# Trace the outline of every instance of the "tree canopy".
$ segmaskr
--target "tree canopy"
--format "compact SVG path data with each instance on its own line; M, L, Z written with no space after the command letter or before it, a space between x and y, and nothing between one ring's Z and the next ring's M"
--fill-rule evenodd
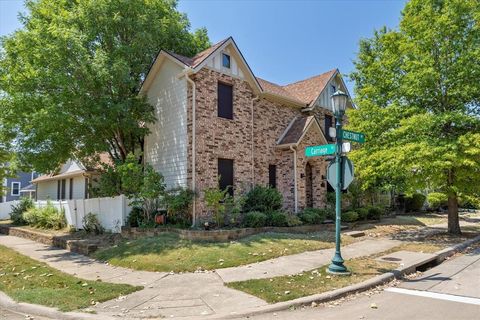
M363 147L351 154L356 163L359 175L366 187L373 186L397 187L404 191L425 190L444 192L448 197L449 215L449 232L460 233L458 217L458 199L480 198L480 2L476 0L411 0L404 8L399 28L395 30L382 29L375 32L372 38L361 40L354 71L350 76L355 82L356 102L359 108L349 114L350 128L366 133L368 141Z
M170 50L183 55L192 56L210 45L206 30L201 28L191 33L188 18L176 10L177 2L173 0L29 0L25 2L28 13L19 17L24 27L1 39L0 60L0 108L0 136L13 143L13 150L21 163L32 164L37 171L49 172L71 157L81 159L103 152L109 152L113 160L124 161L129 153L135 154L140 162L144 137L148 132L146 124L155 121L153 107L138 95L142 82L160 49Z

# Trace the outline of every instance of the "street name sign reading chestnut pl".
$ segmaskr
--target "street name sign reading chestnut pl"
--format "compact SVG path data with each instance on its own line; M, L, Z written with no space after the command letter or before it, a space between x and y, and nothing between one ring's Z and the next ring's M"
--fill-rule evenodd
M345 130L342 130L342 138L346 140L352 141L360 143L364 143L365 141L365 135L362 133Z
M335 153L336 149L336 145L334 144L325 144L327 145L311 146L307 147L305 150L305 155L308 157L320 156L331 155Z

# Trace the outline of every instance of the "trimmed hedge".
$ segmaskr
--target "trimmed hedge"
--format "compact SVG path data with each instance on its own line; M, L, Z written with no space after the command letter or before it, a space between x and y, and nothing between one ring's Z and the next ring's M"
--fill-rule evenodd
M354 222L358 220L359 216L357 212L355 211L348 211L343 213L342 212L341 220L347 222Z
M319 224L323 223L326 218L328 214L328 210L324 209L312 208L305 208L299 215L300 220L305 224Z
M246 227L255 228L262 227L266 226L267 218L267 217L264 213L256 211L252 211L245 214L243 221L243 225Z

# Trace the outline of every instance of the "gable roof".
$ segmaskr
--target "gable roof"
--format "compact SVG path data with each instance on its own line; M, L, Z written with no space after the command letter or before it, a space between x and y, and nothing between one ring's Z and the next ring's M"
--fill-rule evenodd
M151 67L144 80L140 92L147 90L151 81L152 73L157 73L160 65L162 61L161 57L166 57L185 67L190 68L190 72L197 73L207 62L208 58L214 55L218 50L222 50L227 46L231 44L238 55L238 57L245 67L246 72L251 84L260 94L264 94L301 107L312 106L323 91L330 80L339 72L338 69L333 69L324 73L306 79L282 86L255 76L232 37L228 37L190 58L165 50L161 50Z
M310 116L295 117L290 123L278 140L277 145L281 147L293 145L298 145L302 140L311 126L314 125L317 127L320 132L323 139L324 139L323 143L326 143L326 139L324 134L315 116L312 115Z

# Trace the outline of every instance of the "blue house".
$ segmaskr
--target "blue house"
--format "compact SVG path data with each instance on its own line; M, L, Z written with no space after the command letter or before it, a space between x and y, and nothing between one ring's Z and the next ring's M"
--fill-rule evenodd
M8 178L4 179L3 183L5 190L4 194L0 196L0 202L8 202L20 199L22 197L27 197L35 199L36 188L34 184L30 183L33 179L37 178L38 174L34 172L19 172L16 177Z

